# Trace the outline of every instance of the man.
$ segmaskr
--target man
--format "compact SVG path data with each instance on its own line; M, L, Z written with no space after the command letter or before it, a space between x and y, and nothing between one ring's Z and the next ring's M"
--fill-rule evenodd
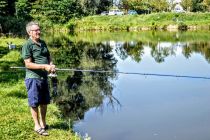
M23 46L22 49L22 57L23 57L26 69L26 75L25 82L28 94L28 101L29 105L31 108L31 112L34 123L34 129L38 134L46 136L48 135L46 128L48 127L46 124L46 118L47 106L50 102L50 96L47 77L48 73L54 73L55 71L55 65L53 65L48 49L44 41L40 39L40 32L41 34L40 28L38 23L34 22L29 22L26 26L26 30L29 36L29 38ZM39 115L40 113L40 117L39 119Z

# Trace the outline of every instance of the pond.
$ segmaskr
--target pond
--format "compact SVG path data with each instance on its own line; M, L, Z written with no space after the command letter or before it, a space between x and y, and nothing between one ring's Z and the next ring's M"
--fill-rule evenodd
M112 72L89 72L79 71L75 72L71 70L67 71L57 71L58 79L52 79L52 86L53 100L59 107L64 118L73 122L73 130L84 136L86 133L94 140L187 140L210 140L210 99L210 73L210 39L209 32L156 32L148 31L135 33L125 32L118 32L106 33L102 32L90 33L81 33L69 35L48 35L44 37L50 46L55 64L60 68L65 68L85 70L103 70ZM123 74L118 72L128 72L128 74ZM190 76L188 77L175 77L177 76ZM161 76L161 74L166 75L170 76Z

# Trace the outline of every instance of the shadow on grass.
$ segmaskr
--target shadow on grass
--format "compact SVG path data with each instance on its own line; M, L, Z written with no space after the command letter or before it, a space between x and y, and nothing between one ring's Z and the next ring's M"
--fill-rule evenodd
M6 71L0 72L0 85L2 83L6 84L4 83L12 83L16 82L20 79L24 80L24 78L25 72L23 71L14 71L8 70L10 71Z
M12 49L10 49L7 47L0 46L0 58L1 58L6 55L11 51L16 50L20 52L21 52L22 47L20 46L22 45L16 45L16 48Z
M25 92L15 91L17 92L12 92L8 94L7 93L7 97L12 97L24 99L27 98L27 94Z
M56 123L49 126L50 129L58 129L65 130L69 130L69 125L67 123L61 122L63 123ZM71 126L70 128L72 128Z
M9 61L5 60L7 61L2 61L1 59L0 64L0 70L3 71L11 71L13 70L9 68L12 66L23 66L23 60L21 59L16 60L18 61ZM14 69L13 71L15 71Z
M9 49L4 47L0 46L0 58L1 58L9 52Z

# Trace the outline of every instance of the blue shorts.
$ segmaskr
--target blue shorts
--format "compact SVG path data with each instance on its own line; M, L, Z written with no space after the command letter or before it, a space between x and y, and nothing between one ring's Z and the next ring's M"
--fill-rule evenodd
M28 100L29 106L34 107L38 107L41 103L41 105L45 105L50 103L50 95L48 83L47 79L44 80L40 79L32 78L30 78L25 80L25 84L27 89L28 95Z

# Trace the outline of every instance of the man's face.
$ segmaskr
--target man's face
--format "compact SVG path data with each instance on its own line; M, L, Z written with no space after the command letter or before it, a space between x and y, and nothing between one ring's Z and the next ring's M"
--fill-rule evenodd
M40 33L40 27L37 25L33 25L32 24L31 29L29 32L30 37L35 40L39 40L40 36L41 31Z

